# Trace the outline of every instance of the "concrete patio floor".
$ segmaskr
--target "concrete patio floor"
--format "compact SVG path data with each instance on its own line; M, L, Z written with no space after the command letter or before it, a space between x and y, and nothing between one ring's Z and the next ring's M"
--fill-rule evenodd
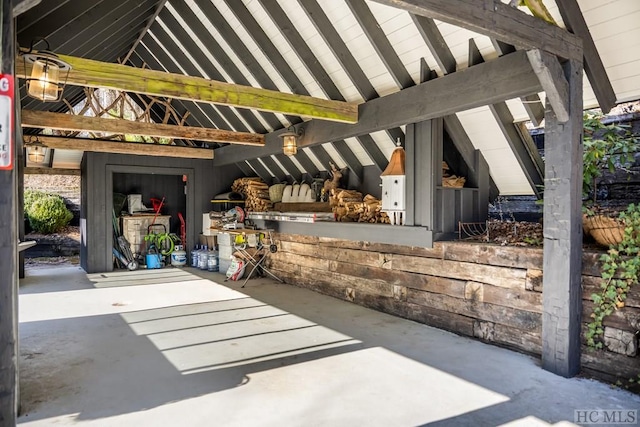
M244 290L238 282L224 283L222 274L174 269L85 275L76 265L29 269L21 283L20 322L22 414L17 423L22 426L254 426L435 426L566 425L574 421L574 409L640 409L640 397L592 380L562 378L542 370L536 359L298 288L263 279L252 279Z

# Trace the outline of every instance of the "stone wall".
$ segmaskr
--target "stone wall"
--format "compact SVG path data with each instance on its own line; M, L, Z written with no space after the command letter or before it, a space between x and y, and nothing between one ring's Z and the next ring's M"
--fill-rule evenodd
M270 257L271 266L287 283L303 287L378 310L537 356L541 355L542 289L542 249L513 247L461 242L438 242L433 249L380 244L296 235L278 234L279 251ZM605 350L598 351L583 347L583 372L611 381L635 377L640 371L640 359L638 349L638 332L640 328L640 287L635 287L630 293L625 307L617 311L605 321ZM583 321L587 324L591 307L590 294L599 291L599 253L584 253L583 284Z

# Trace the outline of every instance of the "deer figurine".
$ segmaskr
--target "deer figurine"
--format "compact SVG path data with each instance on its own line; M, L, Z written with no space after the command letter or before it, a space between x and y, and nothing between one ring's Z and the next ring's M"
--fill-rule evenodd
M343 175L335 164L332 161L330 164L331 170L330 175L331 173L331 179L325 180L324 185L322 191L323 197L322 195L322 200L328 200L332 190L338 189L340 181Z

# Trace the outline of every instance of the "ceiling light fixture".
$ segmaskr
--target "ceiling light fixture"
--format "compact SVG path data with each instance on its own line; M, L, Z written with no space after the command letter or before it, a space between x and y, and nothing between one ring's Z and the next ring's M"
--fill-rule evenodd
M30 77L26 79L27 91L29 95L44 102L54 102L60 100L68 77L71 66L49 50L49 44L46 39L43 38L32 41L28 51L21 54L24 62L25 70L27 69L27 63L32 65L32 69ZM35 52L33 50L34 44L41 40L46 43L46 49Z
M48 148L39 141L36 136L35 142L30 141L25 143L25 147L27 152L27 158L29 162L34 163L42 164L45 160Z
M290 156L294 156L297 152L297 140L301 137L303 133L303 129L301 128L296 132L295 126L290 126L286 131L280 134L283 139L283 154Z

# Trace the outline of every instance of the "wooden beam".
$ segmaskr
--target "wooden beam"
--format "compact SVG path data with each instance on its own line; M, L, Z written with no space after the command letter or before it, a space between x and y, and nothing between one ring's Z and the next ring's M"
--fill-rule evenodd
M570 120L563 124L558 121L554 110L547 105L545 120L545 184L543 213L544 217L543 278L542 367L561 376L570 377L580 372L582 294L581 283L582 251L582 149L583 69L580 61L569 61L564 64L566 76L569 82L569 104Z
M127 135L140 135L153 137L182 139L258 146L264 145L264 139L263 135L197 127L137 122L128 120L100 118L31 110L22 110L22 127L45 128L59 130L97 132L103 132Z
M566 123L569 119L569 112L568 101L569 85L563 71L558 59L554 56L538 49L527 50L527 55L534 71L537 75L544 90L548 101L555 112L557 120L561 123Z
M299 143L299 148L307 147L396 127L406 124L444 116L465 110L538 92L542 89L539 80L533 71L524 51L519 51L403 90L383 97L372 100L360 105L359 122L353 125L313 120L297 126L305 128L305 132ZM265 147L256 148L240 147L224 147L217 149L214 164L228 164L243 160L277 153L281 151L282 141L279 135L284 131L278 131L266 135ZM450 95L455 88L456 96Z
M576 0L557 0L556 2L564 23L568 31L573 33L581 38L583 42L584 58L584 69L601 109L606 115L616 103L616 95L605 69L581 10Z
M24 167L24 174L39 175L61 175L76 176L80 176L82 170L78 169L51 168L29 167Z
M111 89L144 94L253 109L347 123L354 123L358 121L356 104L281 92L248 86L243 86L196 77L139 68L64 55L59 55L60 59L68 63L72 67L67 80L67 84L87 87ZM16 61L16 75L24 79L32 70L19 56Z
M561 28L529 15L498 0L373 0L379 3L402 9L414 14L435 19L491 37L496 38L527 49L536 48L542 48L546 51L567 59L582 59L582 42L580 38Z
M210 149L197 148L151 143L140 143L113 141L84 138L74 138L47 136L38 136L37 140L49 148L96 152L164 157L204 159L214 159L214 150ZM29 142L29 137L25 137L25 142Z

